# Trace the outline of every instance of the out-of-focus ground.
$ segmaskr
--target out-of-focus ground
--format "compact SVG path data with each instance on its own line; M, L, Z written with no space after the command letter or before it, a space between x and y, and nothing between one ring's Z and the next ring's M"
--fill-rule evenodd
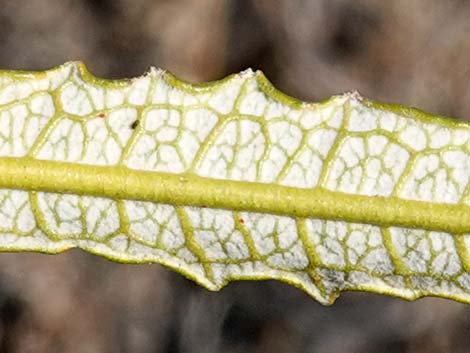
M434 113L470 119L470 2L461 0L310 0L245 0L74 0L0 0L0 68L46 69L69 60L83 60L95 75L112 78L140 75L153 65L168 69L181 78L195 82L217 79L248 67L262 70L277 87L289 94L305 100L317 100L355 88L368 98L416 106ZM243 282L231 284L218 294L209 292L158 265L120 265L76 250L55 256L32 254L0 254L0 352L122 352L185 353L236 352L273 353L290 352L347 353L363 352L397 353L470 352L470 306L446 300L429 298L410 303L399 299L363 293L344 293L332 307L322 307L297 289L272 281L256 283Z

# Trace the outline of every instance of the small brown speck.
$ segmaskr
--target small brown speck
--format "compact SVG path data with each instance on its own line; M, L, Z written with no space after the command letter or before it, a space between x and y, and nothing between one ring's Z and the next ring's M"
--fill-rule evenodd
M106 116L104 113L100 113L98 116L98 117L103 118L107 117Z
M240 218L239 217L239 222L242 224L244 224L244 219Z
M130 125L131 129L134 129L132 130L136 129L139 124L139 120L135 120L131 125L131 127Z

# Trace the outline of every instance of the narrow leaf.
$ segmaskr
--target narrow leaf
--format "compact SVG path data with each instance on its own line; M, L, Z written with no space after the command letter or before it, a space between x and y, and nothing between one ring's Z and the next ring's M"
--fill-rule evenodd
M81 63L70 63L45 72L0 71L0 250L57 253L75 246L120 262L156 262L172 268L209 289L217 290L233 279L279 279L301 288L323 304L331 304L342 290L363 290L412 299L431 294L470 303L470 124L432 116L415 109L374 103L351 92L320 103L301 103L276 91L260 72L246 71L211 84L187 85L164 71L153 69L144 76L129 80L110 81L94 78Z

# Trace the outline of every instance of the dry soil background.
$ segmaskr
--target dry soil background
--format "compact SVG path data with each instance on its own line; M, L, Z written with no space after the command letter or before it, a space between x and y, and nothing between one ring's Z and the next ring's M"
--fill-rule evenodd
M355 88L368 98L417 106L432 112L470 119L470 2L462 0L317 0L254 1L234 0L14 0L0 0L0 68L46 69L69 60L83 60L97 76L113 78L140 75L152 65L168 69L181 78L196 82L216 79L248 67L262 70L283 92L307 100L317 100ZM0 352L128 352L179 353L240 352L397 353L468 352L470 348L470 306L445 300L428 298L411 303L397 299L362 293L346 293L331 307L322 307L297 289L275 282L231 284L220 293L210 293L158 265L119 265L79 251L70 251L58 256L31 254L0 254Z

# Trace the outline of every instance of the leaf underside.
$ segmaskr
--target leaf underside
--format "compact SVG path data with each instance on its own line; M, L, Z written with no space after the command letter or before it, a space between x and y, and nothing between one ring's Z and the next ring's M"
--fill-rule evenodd
M260 72L245 71L217 82L192 86L161 70L151 69L145 76L129 80L109 81L93 77L81 63L69 63L45 72L0 71L0 250L57 253L75 246L116 261L138 263L155 262L170 267L211 290L217 290L233 279L278 279L299 287L323 304L331 304L342 290L363 290L414 299L428 294L470 303L470 124L430 115L414 109L371 102L352 92L318 103L303 103L277 92Z

